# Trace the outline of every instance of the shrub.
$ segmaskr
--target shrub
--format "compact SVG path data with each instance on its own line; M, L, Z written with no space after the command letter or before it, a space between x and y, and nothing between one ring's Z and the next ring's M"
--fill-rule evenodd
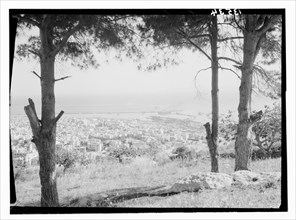
M108 148L109 155L110 157L115 159L119 161L118 162L122 163L124 159L125 160L128 160L136 157L137 155L137 154L136 150L132 147L125 145L119 145L115 146L112 146Z
M271 106L265 106L263 111L260 111L262 114L261 118L253 124L252 128L253 136L253 144L254 146L252 155L252 159L264 159L272 157L279 157L281 154L281 109L279 103L275 103ZM220 125L219 133L226 141L235 140L236 136L237 128L237 121L233 119L233 113L229 112L225 117L221 118ZM252 115L256 115L259 113L254 111L253 110Z
M233 116L233 112L231 111L229 111L227 115L223 117L221 117L219 124L219 134L225 141L226 142L230 142L234 140L235 140L235 135L237 131L237 122L234 118Z
M73 166L74 166L77 161L77 151L73 150L69 150L62 147L58 147L56 150L56 164L64 167L64 171L65 171L69 168Z
M275 146L276 143L280 143L281 141L281 109L279 104L275 104L271 107L267 106L266 105L264 110L263 115L260 121L256 122L252 128L253 133L254 131L255 138L254 145L255 145L264 151L266 151L266 154L270 157L273 152L276 151L280 151L281 146Z
M185 146L181 146L183 147L178 147L173 151L174 157L173 155L172 159L177 158L184 160L185 159L191 160L197 157L197 153L196 153L195 149Z
M75 166L76 164L80 165L85 166L91 163L91 161L87 156L85 153L82 153L77 150L73 149L68 149L61 147L60 147L56 149L56 164L64 167L64 172L68 169Z

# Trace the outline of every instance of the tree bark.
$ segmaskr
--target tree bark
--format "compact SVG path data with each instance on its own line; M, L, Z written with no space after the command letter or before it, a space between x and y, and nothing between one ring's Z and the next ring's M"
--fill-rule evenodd
M219 172L218 162L217 153L217 147L214 142L212 138L212 134L210 126L210 123L207 123L204 125L206 130L207 135L206 138L209 149L211 161L211 172Z
M235 160L235 171L240 170L249 170L250 160L252 152L252 139L251 132L252 132L250 119L251 107L250 103L251 103L252 80L253 76L253 66L258 50L258 44L259 38L254 30L256 26L255 27L255 22L254 17L247 15L246 29L244 33L243 61L241 83L239 89L239 104L238 108L239 118L239 122L237 132L237 137L235 143L235 151L236 155Z
M39 132L37 137L33 138L37 148L39 156L40 170L39 172L41 184L41 206L55 207L59 206L56 179L56 158L55 151L56 135L55 112L54 80L54 58L49 58L47 59L41 59L41 86L42 108L41 128Z
M217 17L213 15L210 27L211 43L211 56L212 62L211 60L212 70L212 89L211 93L212 97L212 131L209 123L205 124L205 127L207 135L206 137L209 149L211 160L211 172L219 172L218 159L217 157L218 153L218 128L219 110L219 106L218 91L219 93L218 84L218 64L217 51L218 49L217 44L218 40Z
M249 170L249 166L252 148L252 139L251 135L252 129L252 124L255 122L250 118L251 106L252 78L253 78L253 65L257 55L260 49L262 41L264 40L266 33L275 23L279 18L279 16L264 16L262 20L256 18L259 18L255 15L245 15L246 23L244 30L243 29L244 34L243 61L241 82L239 92L240 90L240 98L238 110L239 114L239 121L235 146L236 157L235 162L235 171L240 170Z
M54 83L54 58L50 57L43 60L41 60L41 80L42 102L42 129L40 138L40 142L38 142L37 146L39 154L40 168L41 192L42 197L41 200L41 206L58 206L58 197L56 181L56 159L55 152L56 134L55 113L55 106Z
M41 82L41 100L42 98L41 120L38 119L33 101L29 99L29 105L25 107L25 111L29 119L33 134L33 138L32 142L34 142L37 148L39 156L40 171L39 172L41 184L41 206L46 207L55 207L59 206L58 194L57 190L55 145L56 143L56 123L63 112L55 119L55 106L54 83L55 85L54 71L55 55L51 55L52 47L50 37L48 33L48 25L45 21L40 28L41 50L40 60L41 70L41 74L40 78ZM48 22L48 18L43 19Z

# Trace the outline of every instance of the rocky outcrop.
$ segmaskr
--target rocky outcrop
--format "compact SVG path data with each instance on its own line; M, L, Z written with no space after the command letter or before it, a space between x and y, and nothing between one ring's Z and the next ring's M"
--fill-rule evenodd
M200 173L192 174L186 177L181 179L175 183L173 184L172 189L173 190L182 192L183 191L195 192L201 189L219 189L224 187L229 186L233 183L233 178L229 175L222 173L214 173L210 172L208 173Z
M276 183L281 181L281 172L265 172L257 173L249 171L243 170L239 171L237 171L232 174L233 180L235 185L245 185L243 186L252 185L262 185Z
M281 172L265 172L259 173L248 171L242 170L244 171L237 171L229 175L224 173L200 173L192 174L186 177L179 180L171 186L171 190L181 192L186 191L191 192L195 192L201 189L219 189L233 185L241 185L245 186L252 185L259 185L274 184L281 181Z

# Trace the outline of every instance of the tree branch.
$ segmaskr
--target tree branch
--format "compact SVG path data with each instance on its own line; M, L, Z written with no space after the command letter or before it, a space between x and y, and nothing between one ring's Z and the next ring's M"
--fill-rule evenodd
M33 135L33 139L32 142L35 142L38 138L39 133L41 128L40 123L40 121L37 116L35 106L33 100L29 98L28 100L29 104L30 105L25 106L24 109L27 116L29 120Z
M188 38L187 37L187 41L195 47L201 52L212 62L212 60L210 56L202 49L196 44Z
M262 34L259 39L256 46L254 57L255 60L261 48L261 45L264 40L266 40L266 32Z
M240 66L243 64L231 58L225 57L218 57L218 60L224 60L231 61L235 63Z
M42 78L34 71L32 71L34 75L35 74L40 80Z
M33 101L30 97L28 100L29 104L31 107L38 120L39 121L40 121L37 116L37 115L34 102Z
M114 22L118 22L117 21L132 17L134 16L131 15L126 15L122 16L117 16L119 17L114 16L113 20L112 17L109 17L109 21L110 20Z
M234 21L239 29L243 31L245 30L240 26L236 20L235 16L233 16Z
M276 15L272 17L268 19L269 20L265 22L261 28L256 31L259 35L261 35L268 31L268 29L272 27L272 26L277 20L278 19L280 18L280 15Z
M210 37L210 35L208 34L202 34L200 35L194 35L189 37L192 38L196 38L194 39L206 37Z
M49 129L51 130L56 124L61 117L64 113L64 111L62 111L56 116L58 117L55 117L52 121Z
M205 125L204 123L204 126L206 130L206 139L211 139L212 134L210 124L208 121Z
M233 70L229 68L221 67L223 66L219 65L219 68L223 70L227 70L233 72L241 81L241 77Z
M231 23L217 23L217 25L223 25L221 26L226 25L228 25L236 29L237 29L237 26L236 26Z
M260 139L260 137L255 131L255 139L257 143L256 146L258 146L261 150L263 148L262 145L262 143Z
M237 37L229 37L221 39L218 39L218 42L221 42L229 40L239 39L243 39L245 37L239 36Z
M82 25L81 26L81 21L79 21L79 24L78 24L66 33L61 41L51 53L52 56L53 54L53 56L57 54L66 43L70 36L80 29Z
M39 53L36 51L29 49L28 50L28 51L34 54L39 57L41 57L40 53Z
M211 65L210 67L199 70L196 74L194 79L196 80L197 77L200 72L203 71L207 70L213 67Z
M66 76L55 80L55 82L58 81L66 79L72 77L70 76Z
M189 38L188 37L183 31L179 30L180 31L176 31L176 33L184 37L189 43L195 47L201 52L211 61L212 61L211 57L203 50Z
M266 71L260 66L255 64L253 67L253 69L258 71L260 73L262 78L266 80L265 81L269 86L272 82L272 79Z
M199 70L196 74L194 78L194 84L197 91L198 93L198 89L196 83L197 80L196 79L198 75L201 71L205 71L213 67L211 65L210 67Z
M17 18L17 19L28 23L38 27L40 28L40 23L38 23L38 22L27 17L26 18L24 14L24 16L17 15L12 16L16 18Z
M270 142L269 146L267 143L268 148L267 146L269 152L271 148L275 142Z
M54 121L56 124L57 122L61 117L64 113L64 111L61 111L57 116Z
M213 139L213 135L210 127L210 123L208 122L204 125L206 132L206 138L208 146L209 149L212 162L212 167L211 172L217 172L219 171L215 171L213 165L213 157L214 159L217 155L217 146L214 140ZM218 170L218 167L217 168Z

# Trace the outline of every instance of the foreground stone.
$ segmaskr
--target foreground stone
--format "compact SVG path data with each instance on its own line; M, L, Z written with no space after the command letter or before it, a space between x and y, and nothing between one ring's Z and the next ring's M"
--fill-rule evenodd
M230 175L223 173L200 173L192 174L180 179L175 183L171 185L167 185L152 187L139 187L133 188L117 189L99 193L94 193L94 194L72 200L69 205L73 207L107 207L114 206L114 203L120 202L126 200L143 197L160 196L168 196L177 194L183 192L197 192L203 189L221 189L225 187L229 187L238 185L243 186L255 185L258 186L262 185L263 186L272 185L281 182L281 172L267 172L257 173L249 171L236 171Z
M257 173L249 171L243 170L239 171L237 171L232 174L232 175L234 182L235 185L241 185L245 186L252 185L260 185L273 184L277 183L281 181L281 172L265 172Z
M207 173L198 173L190 175L178 181L172 186L172 190L183 192L183 191L194 192L195 192L201 189L219 189L224 187L229 186L233 183L233 178L229 175L222 173L213 173L209 172Z

